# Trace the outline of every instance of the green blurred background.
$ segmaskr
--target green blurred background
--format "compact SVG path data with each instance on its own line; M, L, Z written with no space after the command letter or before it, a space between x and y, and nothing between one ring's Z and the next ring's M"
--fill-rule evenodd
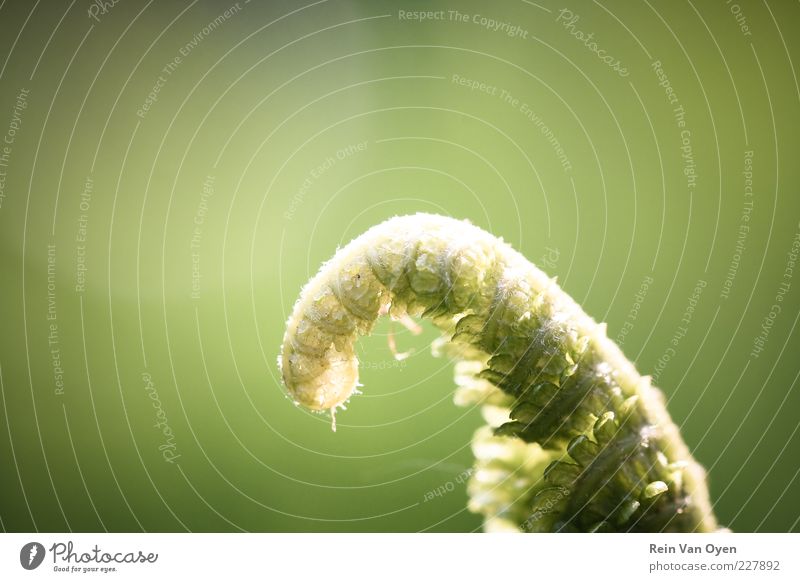
M800 274L795 263L800 237L798 80L800 7L796 2L527 2L406 2L323 0L315 2L32 2L9 0L0 3L0 302L0 487L0 525L6 531L479 531L481 518L468 512L462 474L473 462L468 440L482 422L479 412L452 406L452 365L429 354L435 331L396 333L400 350L415 349L410 359L397 363L387 347L388 323L361 343L363 396L355 397L332 434L329 419L294 408L279 384L276 360L285 321L301 286L338 247L388 216L425 210L469 219L510 242L552 275L620 342L642 373L653 373L689 446L707 468L719 521L738 531L797 531L800 505L798 450ZM426 493L450 483L454 491L425 502ZM423 21L412 12L434 11Z

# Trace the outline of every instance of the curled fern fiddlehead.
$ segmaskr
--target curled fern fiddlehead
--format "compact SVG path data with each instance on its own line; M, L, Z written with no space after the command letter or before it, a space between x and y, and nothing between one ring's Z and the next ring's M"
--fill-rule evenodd
M469 223L435 215L420 214L394 218L376 226L340 250L304 288L289 318L279 361L284 382L293 400L311 410L336 412L358 387L358 361L354 349L356 337L369 333L381 313L427 317L442 331L446 350L460 361L456 367L457 403L480 403L493 430L480 429L475 436L476 469L469 484L471 510L484 514L487 530L550 531L714 531L718 527L710 505L703 468L693 459L664 406L661 392L640 374L605 333L605 325L597 324L551 279L503 241Z

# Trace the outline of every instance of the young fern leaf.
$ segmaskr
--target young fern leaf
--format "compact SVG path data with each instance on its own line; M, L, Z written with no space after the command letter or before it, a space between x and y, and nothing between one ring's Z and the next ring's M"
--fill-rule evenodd
M337 411L358 387L358 362L354 349L356 338L370 332L380 314L388 312L395 317L411 315L430 319L442 331L448 353L456 357L457 402L481 404L494 432L478 431L473 446L478 461L469 486L471 510L485 514L487 530L548 531L715 531L718 527L710 505L703 468L693 459L666 410L661 392L641 376L606 334L604 324L597 324L551 279L503 241L469 223L437 215L420 214L393 218L368 230L339 251L303 289L287 325L279 363L285 385L295 402L313 411Z

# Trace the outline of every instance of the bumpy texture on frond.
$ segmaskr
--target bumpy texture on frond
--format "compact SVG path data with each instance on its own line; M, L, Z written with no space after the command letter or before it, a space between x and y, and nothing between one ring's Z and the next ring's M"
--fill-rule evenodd
M462 361L457 367L457 402L486 404L489 418L505 418L492 434L480 430L475 438L476 470L470 482L471 508L485 514L487 528L529 531L713 531L718 528L710 506L703 469L694 461L665 409L661 393L639 374L605 332L605 325L598 325L551 279L503 241L469 223L435 215L420 214L390 219L366 232L339 251L304 288L288 322L280 362L284 383L296 402L312 410L335 410L350 398L358 384L358 363L354 348L356 337L369 333L381 313L427 317L443 332L447 351Z

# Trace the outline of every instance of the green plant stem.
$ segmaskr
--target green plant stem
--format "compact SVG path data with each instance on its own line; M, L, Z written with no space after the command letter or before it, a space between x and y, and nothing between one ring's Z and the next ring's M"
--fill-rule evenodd
M406 314L431 319L450 341L449 351L465 361L486 365L469 381L486 382L502 391L511 419L497 428L495 434L538 444L551 460L534 486L526 518L519 525L524 531L715 531L718 527L710 505L703 469L695 462L665 408L661 392L649 384L606 335L605 326L597 324L551 279L503 241L468 223L434 215L398 217L373 228L341 250L304 289L288 322L281 360L284 382L297 402L315 410L334 410L350 397L358 383L358 364L354 348L356 337L370 332L378 316L388 307L395 316Z

